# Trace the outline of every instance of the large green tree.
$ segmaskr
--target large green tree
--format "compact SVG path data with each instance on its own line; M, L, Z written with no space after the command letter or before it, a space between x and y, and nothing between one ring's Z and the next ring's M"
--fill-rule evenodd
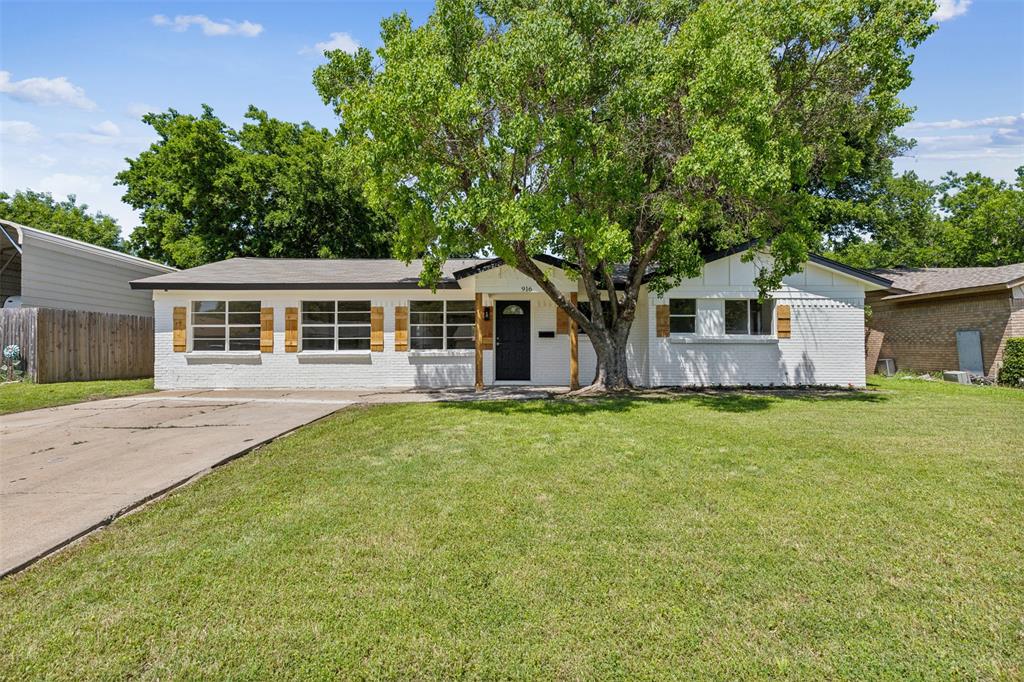
M772 252L774 265L761 273L757 283L765 289L798 267L821 236L809 214L830 188L892 149L891 132L911 116L897 94L910 83L910 50L929 34L930 0L622 0L440 0L425 24L415 27L404 13L384 20L377 58L363 48L352 56L335 50L313 76L322 98L336 108L348 147L341 160L360 180L372 205L393 215L397 223L396 252L402 258L426 257L425 282L437 278L439 263L455 252L492 251L527 275L589 334L598 358L595 389L628 387L626 342L645 278L656 291L700 270L704 250L754 240ZM529 257L545 251L577 263L579 285L592 302L590 318L584 315ZM617 264L624 281L617 290L611 279Z
M228 126L207 106L199 117L171 110L143 117L160 138L117 175L117 183L126 186L124 201L141 211L142 225L131 234L131 247L141 255L188 267L234 256L281 257L379 257L389 252L387 225L368 209L358 189L353 189L330 159L336 146L334 134L306 123L296 124L275 119L253 106L247 111L245 124L237 131Z
M63 201L56 201L50 193L45 193L26 190L16 192L12 195L0 191L0 218L112 249L123 250L120 227L114 218L101 212L90 212L87 204L79 204L75 195L70 195Z

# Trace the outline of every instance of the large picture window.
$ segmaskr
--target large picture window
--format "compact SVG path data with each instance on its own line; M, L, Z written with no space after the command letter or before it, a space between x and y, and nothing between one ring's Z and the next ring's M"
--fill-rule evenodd
M192 348L196 351L258 351L260 347L260 301L192 301Z
M301 326L302 351L313 351L370 350L371 324L370 300L362 301L302 301Z
M471 300L467 301L452 301L435 300L431 301L410 301L410 348L414 350L473 349L475 345L475 302Z
M689 298L687 299L670 299L670 333L696 334L697 304L696 299Z
M772 323L771 318L773 306L771 301L760 302L756 299L725 300L725 334L750 335L766 335L772 333Z

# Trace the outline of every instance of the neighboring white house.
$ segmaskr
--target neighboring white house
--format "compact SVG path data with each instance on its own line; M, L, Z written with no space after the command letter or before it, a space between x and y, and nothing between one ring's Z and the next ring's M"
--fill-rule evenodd
M497 259L449 260L435 294L417 285L421 263L404 264L393 260L309 260L240 258L134 281L133 288L152 291L155 305L156 388L290 388L435 387L514 384L570 385L574 366L583 385L592 380L597 362L592 347L533 281ZM700 277L684 281L660 297L643 289L628 348L633 383L642 386L685 385L865 385L864 304L865 292L889 287L886 279L816 256L760 304L753 278L768 256L744 263L741 250L712 257ZM564 293L577 292L558 259L539 255L537 263Z
M153 306L148 292L132 290L129 283L134 279L172 272L174 268L116 251L5 220L0 220L0 305L18 303L23 307L50 308L153 316Z

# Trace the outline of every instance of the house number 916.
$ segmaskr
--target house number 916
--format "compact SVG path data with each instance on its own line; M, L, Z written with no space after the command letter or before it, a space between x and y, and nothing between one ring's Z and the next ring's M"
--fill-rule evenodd
M522 286L521 289L522 292L531 292L533 291L533 287L531 286Z

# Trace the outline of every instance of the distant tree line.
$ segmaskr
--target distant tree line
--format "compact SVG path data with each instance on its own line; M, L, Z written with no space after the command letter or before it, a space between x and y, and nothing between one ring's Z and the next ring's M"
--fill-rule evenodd
M899 175L885 174L861 190L856 199L830 204L830 211L818 217L825 225L825 249L838 260L860 268L993 266L1024 262L1024 169L1018 167L1016 183L997 181L976 172L964 174L948 173L937 183L927 181L910 172Z
M116 178L126 188L124 200L142 213L142 223L125 241L115 218L101 212L92 212L72 194L60 202L47 193L25 190L0 193L0 218L181 267L190 267L233 256L276 257L389 257L391 224L368 209L359 189L336 170L335 156L345 152L337 134L310 125L282 122L251 106L241 129L233 130L206 107L198 117L171 110L144 117L161 138L138 156ZM988 266L1024 262L1024 166L1017 169L1017 182L998 181L978 173L948 173L938 182L927 181L912 172L894 174L885 164L866 179L851 178L848 189L823 203L817 218L824 232L823 251L841 261L859 268Z
M10 194L0 191L0 218L31 227L37 228L79 240L118 250L125 250L118 223L114 218L101 212L90 212L87 204L79 204L75 195L70 195L63 201L57 201L48 193L23 190Z

